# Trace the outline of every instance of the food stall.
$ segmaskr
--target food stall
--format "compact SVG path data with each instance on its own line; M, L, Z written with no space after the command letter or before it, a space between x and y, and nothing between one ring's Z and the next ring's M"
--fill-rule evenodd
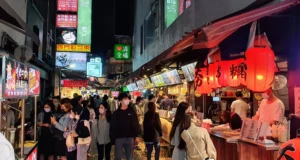
M34 132L34 141L25 142L25 132L24 134L25 128L25 100L30 96L34 96L35 98L34 110L36 116L37 106L37 97L40 93L40 72L32 68L25 64L12 59L5 56L1 57L2 64L1 79L1 85L0 96L1 101L8 99L21 99L21 110L8 105L4 103L0 103L0 125L1 133L3 130L6 136L15 148L16 150L20 149L20 157L23 158L28 157L30 153L34 152L33 150L37 151L37 139L36 130ZM8 110L8 108L15 110L21 114L21 125L16 129L21 128L19 135L15 128L9 128L2 125L2 109L3 105L6 105L6 113ZM36 127L36 119L34 123L35 129ZM20 138L14 138L18 136ZM1 88L4 86L6 88ZM17 135L14 134L17 133Z
M140 92L142 92L142 97L146 97L145 98L149 96L150 93L151 95L151 90L149 89L153 88L153 86L149 79L150 78L143 78L145 79L138 80L136 83L138 87Z
M195 71L195 67L197 62L193 62L195 63L191 63L186 65L181 66L181 70L185 78L186 83L187 87L187 96L186 98L188 103L191 104L191 105L196 107L195 104L195 96L194 98L195 92L194 81Z
M85 95L82 93L86 92L86 90L88 82L87 80L61 80L61 97L64 98L73 98L73 94L76 93L79 95Z
M129 84L126 86L128 90L130 95L131 95L132 100L134 100L138 97L142 95L141 92L140 92L138 87L136 83L133 83Z

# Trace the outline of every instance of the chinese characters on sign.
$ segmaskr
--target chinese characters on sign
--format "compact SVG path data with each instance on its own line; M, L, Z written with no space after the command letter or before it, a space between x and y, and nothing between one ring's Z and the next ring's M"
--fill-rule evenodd
M77 15L63 14L57 14L56 19L56 27L59 28L77 28Z
M30 68L29 69L29 95L39 95L40 93L40 72L37 70Z
M59 11L64 11L77 12L78 8L77 0L58 0L57 9Z
M117 60L130 60L131 56L130 51L130 45L120 44L116 44L114 48L114 59Z
M86 80L62 80L62 83L63 87L87 87L88 81Z
M61 44L57 44L57 51L68 52L91 52L91 48L90 45L77 45Z
M78 0L78 22L77 39L77 44L86 44L90 45L91 43L91 22L92 4L92 0Z
M27 97L28 93L28 77L29 79L28 71L28 67L21 63L10 59L6 59L5 68L6 72L5 83L5 96L6 98L10 98Z
M86 71L86 53L82 53L66 52L56 52L56 67L60 67L65 68L72 70L81 71Z
M295 102L294 106L295 104L295 114L299 116L300 116L300 87L295 87L294 90L294 94Z
M178 0L165 0L165 26L168 27L176 20L179 14L179 9Z

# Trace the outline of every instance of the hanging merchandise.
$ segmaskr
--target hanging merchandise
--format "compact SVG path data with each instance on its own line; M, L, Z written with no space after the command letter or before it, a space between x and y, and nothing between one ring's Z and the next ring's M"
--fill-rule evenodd
M246 79L247 87L251 90L257 92L261 92L265 91L271 87L274 78L275 68L276 66L274 60L275 60L274 53L270 48L261 48L255 47L247 50L245 54L246 58L246 64L248 68L246 72L247 77Z
M219 84L218 80L217 76L218 78L218 72L219 64L218 62L214 62L214 63L209 64L208 71L208 83L210 87L214 89L217 88L222 87Z
M244 62L244 59L242 58L239 59L227 61L221 61L218 70L218 81L219 85L223 86L227 86L236 87L242 84L245 85L246 85L246 76L247 66Z
M212 90L208 83L207 72L207 68L196 68L195 71L195 77L194 82L196 91L200 94L207 94L212 92Z

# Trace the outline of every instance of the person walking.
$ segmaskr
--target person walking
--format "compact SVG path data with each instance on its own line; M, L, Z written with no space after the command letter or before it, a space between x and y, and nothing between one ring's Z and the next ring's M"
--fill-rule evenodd
M61 159L62 160L67 160L66 152L67 153L66 139L63 134L67 127L70 122L70 115L71 107L70 100L67 98L61 100L61 105L60 105L62 113L64 113L64 115L60 117L51 117L51 122L54 126L53 131L53 135L55 140L54 145L54 154L57 158L58 155Z
M104 157L104 155L106 160L110 160L110 154L112 145L111 144L109 135L110 127L111 112L109 106L107 106L107 103L102 103L104 104L100 104L99 110L100 116L99 114L99 118L97 121L97 134L96 134L98 154L98 160L103 160Z
M121 103L121 105L118 110L117 110L113 113L110 125L110 134L111 140L115 145L115 160L121 160L123 155L123 148L125 151L126 158L127 160L131 160L133 159L132 155L133 155L134 146L138 144L138 136L140 131L140 127L138 121L138 119L136 113L133 109L134 108L127 106L129 105L129 101L128 96L126 93L121 93L119 96L119 100Z
M77 160L77 150L76 143L78 142L78 138L77 137L76 130L79 119L79 115L74 114L76 113L75 108L71 109L69 117L70 117L70 119L69 123L66 128L64 134L65 139L66 137L67 154L66 153L67 160Z
M211 159L215 160L217 159L217 155L216 150L212 141L209 134L205 128L199 127L192 123L192 117L194 117L190 114L186 114L183 118L180 125L181 137L180 143L178 147L180 149L187 149L187 160L207 160Z
M147 152L147 160L151 160L151 158L153 147L155 148L155 160L159 160L160 152L160 140L162 136L162 128L159 115L160 114L156 113L156 106L154 102L150 102L149 104L148 102L148 111L145 115L143 123L144 135L144 137L143 137L146 144Z

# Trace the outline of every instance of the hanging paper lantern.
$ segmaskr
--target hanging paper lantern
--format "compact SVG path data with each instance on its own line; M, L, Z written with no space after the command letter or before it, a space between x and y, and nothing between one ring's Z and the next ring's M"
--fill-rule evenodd
M92 82L96 79L94 77L90 77L90 81Z
M271 87L274 78L275 68L275 64L274 59L275 61L274 53L271 49L267 48L251 48L247 50L245 54L246 58L246 63L248 70L247 68L246 74L247 78L246 79L247 87L251 90L257 92L261 92L265 91Z
M207 72L207 68L196 68L195 71L195 77L194 81L195 89L199 94L207 94L212 92L212 90L208 83Z
M218 79L219 85L223 86L227 86L236 87L242 84L246 85L245 80L246 72L247 68L245 64L244 63L244 59L242 58L239 59L227 61L221 61L219 67L218 75Z
M296 138L291 140L283 144L280 149L277 156L277 160L292 160L290 159L298 160L300 156L300 138L298 137Z
M218 78L218 72L219 64L220 63L217 62L209 64L208 71L208 83L210 87L214 89L217 88L222 87L219 85Z

